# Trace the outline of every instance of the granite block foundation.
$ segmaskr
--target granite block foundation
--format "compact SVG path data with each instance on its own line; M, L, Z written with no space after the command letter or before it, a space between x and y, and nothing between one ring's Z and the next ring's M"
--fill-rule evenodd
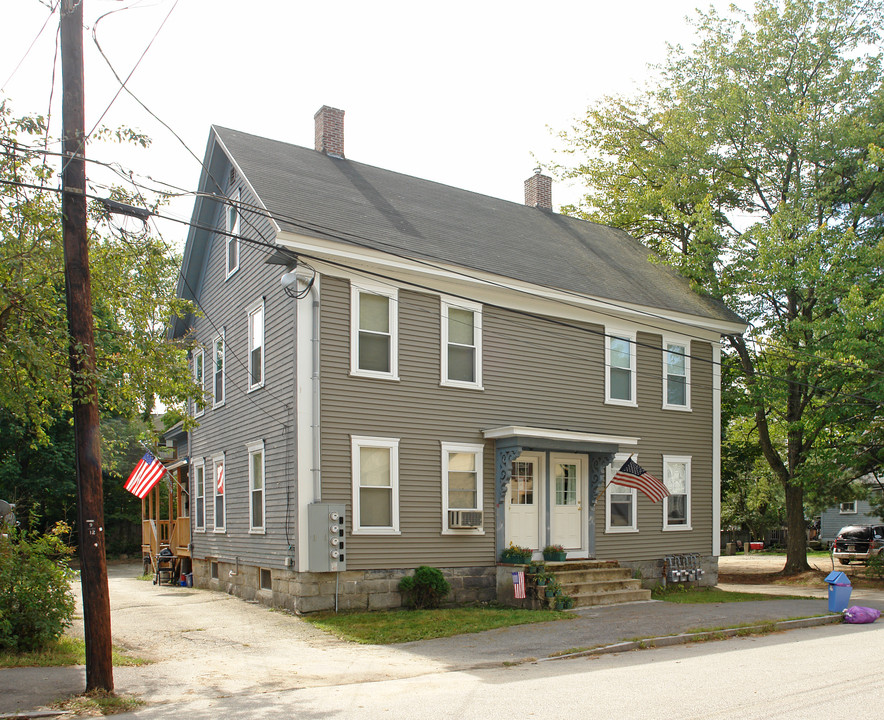
M270 569L271 588L260 587L261 573L258 567L207 558L193 560L194 586L224 592L251 601L300 613L335 610L384 610L402 607L404 600L398 589L399 582L404 576L413 574L414 569L368 570L350 570L338 573L293 572L287 569ZM494 601L497 596L497 575L495 567L439 568L452 588L443 604L450 606Z

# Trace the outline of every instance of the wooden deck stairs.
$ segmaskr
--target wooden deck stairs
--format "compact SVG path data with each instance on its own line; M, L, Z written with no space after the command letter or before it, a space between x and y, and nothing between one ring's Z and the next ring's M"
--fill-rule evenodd
M618 561L578 560L571 560L563 562L546 562L546 572L552 574L561 586L564 593L574 598L574 607L583 607L614 604L639 601L647 601L651 599L651 590L641 588L641 579L634 579L631 569L620 567Z

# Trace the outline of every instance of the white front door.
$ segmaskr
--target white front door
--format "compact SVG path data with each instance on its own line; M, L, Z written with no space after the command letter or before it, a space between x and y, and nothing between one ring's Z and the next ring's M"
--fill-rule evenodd
M550 480L552 485L551 492L550 525L550 543L563 545L568 552L581 552L586 550L586 538L584 516L587 468L585 456L577 455L552 454L550 458L551 466Z
M541 520L543 509L543 498L544 456L537 453L523 453L512 464L512 473L506 497L506 521L505 542L537 550L543 548L540 541Z

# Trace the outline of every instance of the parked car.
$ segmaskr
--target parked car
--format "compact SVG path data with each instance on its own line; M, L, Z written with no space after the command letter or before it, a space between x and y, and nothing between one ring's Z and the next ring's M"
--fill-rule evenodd
M832 556L842 564L846 565L853 561L867 562L870 558L880 554L884 545L884 525L852 525L841 528L832 546Z

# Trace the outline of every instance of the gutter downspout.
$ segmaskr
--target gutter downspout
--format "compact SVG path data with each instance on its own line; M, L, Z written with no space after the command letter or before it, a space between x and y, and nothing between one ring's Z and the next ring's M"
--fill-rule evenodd
M311 471L313 476L314 502L320 502L322 493L321 472L320 396L320 304L318 290L314 282L310 288L308 296L312 303L312 374L311 378L312 388L312 450L313 454Z

